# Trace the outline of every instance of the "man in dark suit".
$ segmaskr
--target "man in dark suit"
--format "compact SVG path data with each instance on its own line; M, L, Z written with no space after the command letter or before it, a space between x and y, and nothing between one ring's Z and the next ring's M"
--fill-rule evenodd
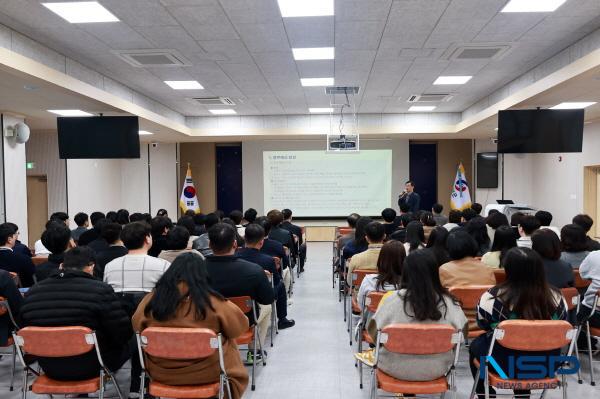
M300 266L300 272L303 272L306 255L306 243L303 242L302 228L292 223L292 211L289 209L282 209L283 220L281 224L281 228L285 229L297 237L298 248L299 252Z
M398 204L400 207L404 203L408 205L409 209L413 214L417 213L420 209L420 198L419 194L414 191L415 187L413 181L410 180L405 183L405 189L399 197Z
M18 238L19 233L15 224L11 223L0 224L0 268L9 272L18 273L22 286L29 287L34 283L33 278L35 271L35 267L30 257L28 257L19 253L15 253L13 249Z

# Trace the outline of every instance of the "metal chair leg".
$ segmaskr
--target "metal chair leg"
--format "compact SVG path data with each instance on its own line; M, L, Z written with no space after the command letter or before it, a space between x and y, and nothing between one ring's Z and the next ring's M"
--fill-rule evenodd
M12 391L14 390L14 383L16 367L16 345L12 345L12 360L11 377L9 390Z
M26 367L24 370L23 382L23 386L22 389L23 393L22 398L25 399L27 398L27 393L29 388L28 385L28 371Z
M579 367L577 371L578 384L582 384L583 382L582 378L581 367ZM574 349L575 351L575 355L579 362L580 358L578 348L577 340L575 340L575 345Z
M104 372L102 369L100 372L100 384L99 395L99 399L104 399L104 383L105 377Z
M258 329L257 325L255 325L254 329L254 333L253 358L252 367L251 386L251 390L254 391L255 389L255 369L257 357L257 346ZM263 355L261 352L261 356Z
M586 325L587 340L588 352L589 365L590 369L591 385L594 386L596 385L594 372L593 361L591 339L589 321L587 321L585 325Z
M476 392L477 385L479 380L480 368L481 367L479 367L475 376L474 381L471 392L469 398L473 398Z
M114 385L118 395L120 399L124 399L123 396L122 392L117 382L115 375L111 372L107 370L107 373L109 377L112 381ZM141 389L143 390L143 385ZM140 397L143 398L143 397L144 396Z

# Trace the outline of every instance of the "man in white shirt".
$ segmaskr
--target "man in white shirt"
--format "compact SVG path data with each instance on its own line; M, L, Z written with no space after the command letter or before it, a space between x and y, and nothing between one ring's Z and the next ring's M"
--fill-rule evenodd
M146 293L152 291L157 282L165 271L171 265L168 261L150 256L148 255L148 251L152 246L152 242L151 229L149 225L143 222L135 222L126 225L121 234L121 239L129 251L127 255L115 259L106 264L104 272L104 281L113 287L115 293Z
M560 230L559 228L555 226L551 226L551 221L552 223L553 216L550 212L542 210L541 210L537 212L536 211L535 217L540 223L540 228L543 229L543 228L548 229L554 232L560 239L561 233L560 235Z
M532 243L531 236L534 232L540 228L540 223L534 216L530 215L526 215L522 217L518 226L518 230L520 237L517 241L517 246L520 247L532 248Z
M68 228L70 224L68 213L62 212L54 212L50 217L49 221L46 223L45 227L47 230L52 222L64 223ZM52 253L45 247L40 239L34 243L34 252L35 256L47 256Z

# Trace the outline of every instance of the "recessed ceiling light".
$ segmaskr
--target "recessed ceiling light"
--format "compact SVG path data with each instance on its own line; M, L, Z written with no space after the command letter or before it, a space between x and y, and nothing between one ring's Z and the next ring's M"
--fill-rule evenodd
M596 102L564 102L549 108L552 109L582 109L590 106L596 104Z
M236 114L236 111L232 109L212 109L208 111L216 115L229 115Z
M153 135L153 133L148 131L143 130L139 130L139 135Z
M334 47L324 47L320 48L292 48L293 55L295 60L323 60L334 59Z
M41 4L64 19L71 23L88 23L111 22L116 22L120 20L99 3L95 1L89 1L85 2L66 2L43 3Z
M552 12L562 5L566 0L510 0L500 12Z
M464 84L469 81L472 77L473 76L440 76L434 81L433 85L457 85Z
M278 0L278 2L282 17L301 17L324 16L334 16L334 0Z
M87 116L93 116L93 114L84 111L78 110L48 110L48 112L56 114L62 116L66 117Z
M301 80L302 87L303 86L307 87L314 86L330 86L334 85L334 78L304 78L299 80Z
M323 107L325 108L309 108L309 112L312 113L332 113L334 109L333 108L329 108Z
M425 112L434 110L437 107L435 106L411 106L408 110L408 111L413 112Z
M204 89L202 85L198 82L194 80L192 81L164 81L164 84L165 83L175 90L200 90Z

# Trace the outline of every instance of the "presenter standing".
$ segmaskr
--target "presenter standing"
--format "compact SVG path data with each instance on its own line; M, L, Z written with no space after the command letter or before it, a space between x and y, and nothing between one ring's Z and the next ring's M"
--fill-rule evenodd
M419 194L414 191L415 187L413 181L410 180L405 183L405 189L399 197L398 204L400 206L404 204L408 205L410 212L415 213L420 210L420 198Z

